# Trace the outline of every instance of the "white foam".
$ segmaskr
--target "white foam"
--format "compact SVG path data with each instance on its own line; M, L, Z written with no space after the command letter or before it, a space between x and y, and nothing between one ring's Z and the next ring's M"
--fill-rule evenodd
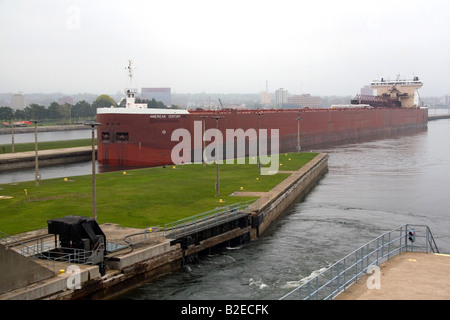
M299 280L293 281L287 281L285 285L284 285L281 287L286 289L289 288L295 288L300 286L314 278L318 275L328 269L326 268L328 267L323 267L323 268L313 271L310 275Z
M249 285L252 286L256 286L260 288L258 289L263 289L269 286L261 281L263 280L258 280L256 281L252 278L250 278L249 281Z

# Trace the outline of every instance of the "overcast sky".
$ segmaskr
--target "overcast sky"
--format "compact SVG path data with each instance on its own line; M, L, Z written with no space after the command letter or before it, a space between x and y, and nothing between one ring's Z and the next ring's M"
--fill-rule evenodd
M79 1L49 0L0 0L0 92L49 93L116 93L129 85L125 67L131 58L136 69L134 87L171 87L173 93L257 93L265 91L267 80L270 93L281 87L293 94L308 93L315 95L353 95L372 80L383 77L393 79L399 74L405 78L420 77L424 82L421 96L439 96L450 93L450 1L446 0L380 0L376 1L320 0L309 1L269 0L165 0L161 1L113 0L83 0Z

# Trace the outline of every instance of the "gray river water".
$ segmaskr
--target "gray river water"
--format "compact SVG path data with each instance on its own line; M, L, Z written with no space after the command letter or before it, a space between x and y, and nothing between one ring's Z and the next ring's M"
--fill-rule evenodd
M116 299L152 300L158 299L165 300L179 299L188 300L205 299L210 300L221 299L230 300L277 299L301 284L302 280L326 267L381 234L405 224L419 224L429 226L441 252L450 254L450 119L429 121L427 130L419 133L334 147L321 151L329 153L329 171L306 198L291 205L284 216L275 222L261 238L237 248L232 248L207 256L179 271L163 277L154 282L146 283L122 295ZM40 172L44 178L60 176L91 173L91 162L44 169ZM29 173L0 173L0 184L23 179L19 174L25 174L25 180L34 180L33 168Z

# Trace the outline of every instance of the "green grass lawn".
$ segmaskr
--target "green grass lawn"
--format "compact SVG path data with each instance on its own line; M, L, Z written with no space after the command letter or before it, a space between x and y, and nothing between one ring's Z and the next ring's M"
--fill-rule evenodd
M158 226L220 207L257 198L230 196L234 191L241 191L241 187L246 191L269 191L289 175L284 173L278 173L274 175L259 175L257 164L220 164L220 200L216 195L215 185L216 181L216 165L189 164L189 165L148 168L117 172L101 173L96 175L97 207L97 219L99 223L116 223L124 227L144 228L154 226ZM47 220L68 215L77 215L92 216L92 175L42 180L37 188L34 181L6 184L0 184L0 231L10 235L47 227ZM318 153L280 154L280 170L296 170L315 157Z
M92 146L92 139L75 139L73 140L41 142L38 141L38 150L45 150L66 148L88 146ZM34 151L35 149L35 143L34 142L30 143L15 143L14 146L15 152L19 152ZM5 153L11 153L11 144L6 145L0 145L0 154Z

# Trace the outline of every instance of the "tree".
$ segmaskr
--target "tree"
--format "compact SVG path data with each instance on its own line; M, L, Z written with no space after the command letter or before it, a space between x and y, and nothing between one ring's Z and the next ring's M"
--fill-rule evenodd
M47 111L44 106L36 104L31 104L24 109L25 113L26 116L28 120L41 120L46 119L48 114Z
M13 118L13 113L14 115L13 109L9 107L0 107L0 119L9 120Z
M147 102L147 104L148 108L152 108L167 109L167 107L163 102L159 101L156 101L153 97L152 100Z
M64 105L60 106L59 111L59 118L62 120L66 121L70 123L71 121L71 111L72 107L70 104L66 103Z
M54 120L59 119L59 113L60 105L56 102L52 102L47 109L48 117L50 119Z
M78 101L72 108L72 118L77 120L84 119L91 117L96 114L94 109L87 101L83 100L82 101Z
M27 120L27 118L26 114L24 110L19 110L19 109L14 111L14 118L18 120Z
M98 96L96 100L94 101L92 105L95 108L93 109L102 108L109 108L112 106L117 107L117 104L109 95L103 94L99 96Z

